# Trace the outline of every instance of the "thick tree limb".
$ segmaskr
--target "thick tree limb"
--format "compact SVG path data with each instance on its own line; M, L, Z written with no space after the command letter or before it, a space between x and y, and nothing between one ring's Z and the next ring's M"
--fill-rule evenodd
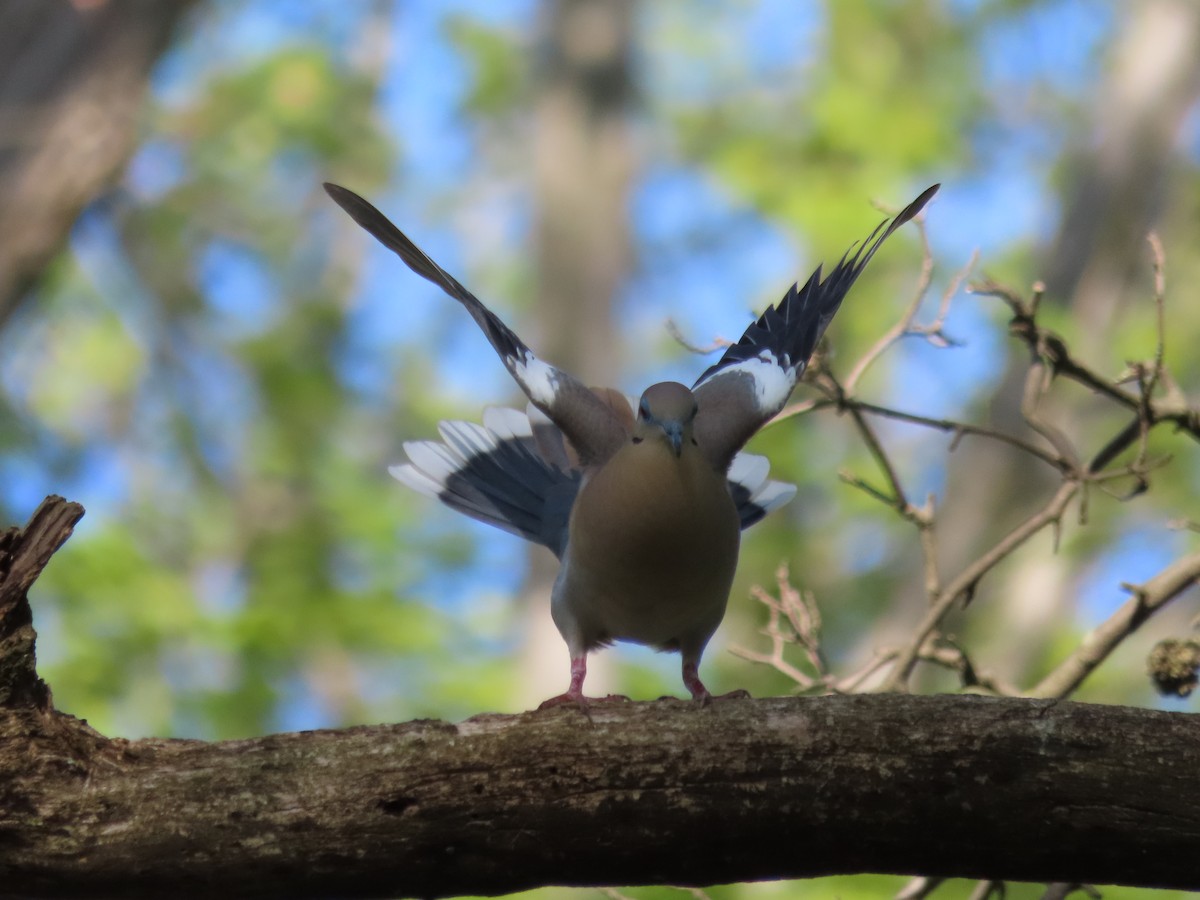
M1189 715L1073 703L952 696L865 695L718 702L704 709L672 700L595 708L590 721L574 709L472 719L459 725L433 722L293 734L214 744L178 740L108 741L68 717L25 710L0 714L0 874L5 890L24 896L425 897L501 893L540 884L613 885L644 883L699 884L852 872L922 872L928 875L1200 888L1200 808L1195 801L1195 773L1200 767L1200 719Z
M1200 719L1187 715L1063 702L956 696L865 695L718 702L704 708L677 701L596 707L588 718L573 708L506 716L481 716L458 725L433 722L289 734L225 743L173 740L113 741L54 709L33 667L33 636L26 591L82 514L82 507L52 496L23 529L0 534L0 885L7 896L32 897L422 897L503 893L537 885L698 884L856 872L924 872L927 876L1200 888L1193 848L1200 844L1200 812L1193 787L1200 760Z

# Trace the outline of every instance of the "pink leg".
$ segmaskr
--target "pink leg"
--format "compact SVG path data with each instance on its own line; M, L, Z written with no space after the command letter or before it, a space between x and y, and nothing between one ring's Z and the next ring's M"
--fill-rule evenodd
M693 699L702 705L706 705L713 697L700 679L698 673L698 667L696 661L684 661L682 668L682 679L691 694Z
M571 659L571 680L567 692L550 698L538 705L539 710L567 704L574 704L586 709L587 700L583 695L583 685L586 675L586 655Z
M747 699L751 696L748 691L741 689L730 692L714 698L699 678L697 662L685 660L682 667L682 680L692 695L693 700L703 707L713 700L740 699Z
M599 702L629 702L629 698L621 695L611 695L601 698L586 698L583 693L583 685L586 675L586 655L571 659L571 680L567 692L550 698L538 705L539 710L551 708L563 705L576 705L586 713L590 703Z

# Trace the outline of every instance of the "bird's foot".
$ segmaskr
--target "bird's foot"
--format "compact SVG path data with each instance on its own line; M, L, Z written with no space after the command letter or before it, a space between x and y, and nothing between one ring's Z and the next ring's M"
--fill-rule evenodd
M562 694L550 698L544 701L537 707L538 711L566 705L574 705L587 716L590 704L618 703L627 703L632 701L627 696L612 694L603 697L589 698L583 695L583 685L586 674L586 655L581 655L571 659L571 679L569 689Z
M713 702L736 700L751 699L750 693L744 689L738 689L727 693L719 695L713 695L706 690L693 694L693 702L697 705L703 707L707 706Z
M711 699L715 701L740 700L751 699L751 695L748 690L742 689L738 689L719 695L711 696Z
M632 702L630 698L623 695L611 694L601 697L588 698L581 693L568 692L549 698L538 705L537 711L568 705L576 706L586 713L589 708L593 705L615 703L627 703Z
M684 661L682 675L684 683L690 692L695 703L702 707L706 706L714 700L726 700L749 699L750 695L748 691L741 689L724 694L715 696L711 694L699 678L696 663L692 661Z

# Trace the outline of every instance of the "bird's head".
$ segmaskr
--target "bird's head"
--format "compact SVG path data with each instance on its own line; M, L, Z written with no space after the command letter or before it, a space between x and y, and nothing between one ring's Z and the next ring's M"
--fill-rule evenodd
M675 382L662 382L647 388L640 401L632 438L636 444L646 440L665 440L677 457L681 454L684 442L692 440L692 427L698 408L697 401L692 391L682 384Z

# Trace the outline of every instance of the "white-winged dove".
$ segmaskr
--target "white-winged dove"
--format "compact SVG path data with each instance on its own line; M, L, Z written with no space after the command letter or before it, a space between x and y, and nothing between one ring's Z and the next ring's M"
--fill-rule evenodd
M438 428L444 442L406 442L410 463L389 470L398 480L472 517L548 547L562 562L551 597L551 614L570 651L571 675L568 691L541 704L586 703L583 690L588 652L621 639L682 653L682 679L696 701L711 699L697 672L703 650L723 618L737 560L741 531L793 497L796 487L767 479L767 460L739 452L750 437L781 410L847 292L884 240L922 209L939 187L931 186L890 222L881 223L852 256L849 251L823 280L820 266L802 287L795 283L776 306L769 307L690 388L672 381L651 385L635 406L615 389L590 389L569 374L541 360L479 300L429 258L372 205L346 188L326 183L328 195L358 223L420 275L460 302L477 322L533 406L526 414L506 409L486 409L482 424L443 421Z

